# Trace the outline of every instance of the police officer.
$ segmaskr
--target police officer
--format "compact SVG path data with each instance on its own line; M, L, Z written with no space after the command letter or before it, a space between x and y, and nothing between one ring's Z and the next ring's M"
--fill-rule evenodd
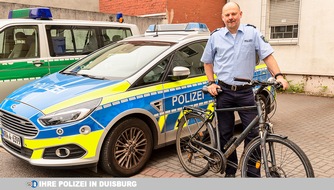
M240 20L242 16L242 12L238 4L234 2L229 2L222 7L222 17L225 27L215 31L211 35L206 46L203 54L201 60L204 64L205 72L208 79L208 90L210 94L217 97L217 108L223 108L241 106L250 106L255 105L254 95L251 86L244 85L243 83L234 81L234 77L252 79L254 74L256 63L256 53L266 64L268 69L278 82L282 83L284 89L288 88L288 84L281 73L276 61L272 54L273 49L260 32L251 25L240 24ZM218 123L220 135L221 146L222 150L224 146L233 135L235 118L233 112L218 112ZM238 111L244 129L257 115L256 110ZM227 165L225 172L225 177L235 177L236 168ZM258 135L258 130L254 129L249 134L245 140L244 145L246 146L252 139ZM236 164L238 163L236 151L227 159ZM218 95L217 88L220 88L224 91ZM217 84L214 79L214 73L217 76L218 82Z

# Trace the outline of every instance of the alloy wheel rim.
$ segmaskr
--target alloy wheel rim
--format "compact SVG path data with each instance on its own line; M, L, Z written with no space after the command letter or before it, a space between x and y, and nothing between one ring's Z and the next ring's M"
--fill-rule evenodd
M115 145L115 151L114 156L119 166L123 168L130 169L138 165L141 161L145 155L147 147L147 140L143 131L137 128L132 127L122 132L120 136L118 138Z

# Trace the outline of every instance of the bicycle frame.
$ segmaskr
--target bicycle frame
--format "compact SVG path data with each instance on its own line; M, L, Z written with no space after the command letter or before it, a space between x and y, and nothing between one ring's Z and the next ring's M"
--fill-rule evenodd
M241 173L241 177L293 177L314 177L314 172L310 162L303 150L285 136L274 134L272 124L266 121L267 117L266 113L262 106L267 104L263 103L262 90L268 86L272 86L276 89L283 87L280 83L273 79L266 81L256 81L247 79L235 78L235 81L245 82L252 87L260 86L255 93L255 106L248 106L217 109L217 100L214 98L214 110L209 109L207 110L186 105L183 109L183 117L179 120L177 132L177 153L181 164L187 172L194 176L201 176L210 170L215 173L224 173L227 165L239 169ZM239 135L232 137L222 148L220 145L220 135L218 127L217 114L224 111L242 111L256 109L257 114L251 122L244 129ZM247 137L252 129L256 129L259 135L252 139L245 147L240 159L239 165L229 161L227 159ZM202 90L204 93L208 93L208 89L205 85ZM222 90L217 89L218 92ZM276 151L277 147L279 151Z
M267 161L266 151L265 140L268 134L268 130L265 127L264 115L261 106L259 94L256 93L255 98L256 105L252 106L248 106L227 108L219 108L221 109L216 108L216 98L214 98L214 104L215 108L214 111L208 113L208 110L203 110L199 108L189 107L185 106L183 110L190 110L204 114L206 114L206 118L202 125L198 128L195 134L198 134L206 123L212 122L214 118L217 124L217 112L230 111L242 111L246 110L257 109L258 114L252 121L243 131L243 132L236 137L231 138L227 143L224 148L226 150L223 154L220 144L220 138L218 126L215 126L215 136L217 144L217 148L212 147L197 140L196 136L192 136L190 142L194 143L195 146L189 143L189 146L199 152L201 152L196 146L197 145L209 151L214 151L219 154L223 157L228 158L237 148L244 140L247 136L251 129L253 129L259 123L259 136L261 140L261 153L264 160L265 166L265 171L267 176L270 176L270 173ZM206 155L203 156L210 162L214 162L216 161ZM238 166L233 163L229 162L227 163L233 166L233 167L238 168ZM222 169L226 167L222 167ZM273 154L273 152L270 153Z

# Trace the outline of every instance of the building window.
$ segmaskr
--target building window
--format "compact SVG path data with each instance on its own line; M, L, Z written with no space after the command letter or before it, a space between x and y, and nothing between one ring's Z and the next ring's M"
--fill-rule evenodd
M292 42L296 42L297 38L298 40L299 14L300 0L270 0L269 24L270 32L270 39L271 41L284 40Z
M287 38L297 38L298 36L298 25L290 25L286 26L272 26L271 29L271 34L270 38L272 39Z

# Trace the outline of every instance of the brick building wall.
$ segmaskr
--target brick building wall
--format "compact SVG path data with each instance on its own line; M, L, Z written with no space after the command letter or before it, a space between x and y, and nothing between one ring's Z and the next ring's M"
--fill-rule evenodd
M100 6L100 12L107 13L113 13L122 12L124 16L125 15L137 16L142 15L152 14L159 13L165 13L166 11L167 1L169 0L99 0Z
M174 23L197 22L202 22L208 25L208 26L211 31L219 27L223 26L221 15L222 6L226 3L226 0L219 0L221 1L213 0L100 0L100 11L104 13L109 13L114 14L118 12L122 12L124 16L125 15L137 16L164 13L166 14L167 23Z
M168 0L167 9L170 15L169 22L172 23L196 22L202 22L206 24L212 32L216 28L224 26L221 17L222 7L226 2L226 0L219 0L221 1L213 0ZM175 14L172 18L172 11Z

